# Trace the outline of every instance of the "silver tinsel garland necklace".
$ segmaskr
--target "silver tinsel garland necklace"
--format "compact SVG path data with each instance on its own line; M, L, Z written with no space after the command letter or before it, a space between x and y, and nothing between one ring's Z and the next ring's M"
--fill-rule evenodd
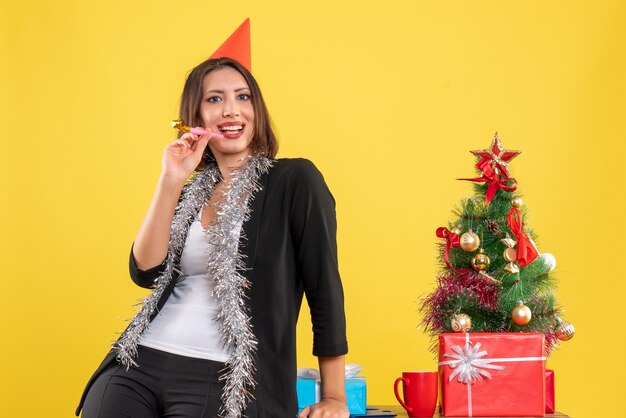
M242 229L240 234L233 233L234 228L248 220L251 215L251 201L261 188L258 180L261 174L269 172L273 161L263 157L250 156L242 168L233 170L229 184L225 189L223 201L216 203L217 215L213 226L206 231L206 238L216 249L209 253L207 264L208 277L215 281L213 293L218 303L218 322L222 342L229 352L229 358L226 363L226 372L220 377L225 383L221 399L220 415L226 418L240 418L242 414L256 384L254 377L255 367L254 358L257 342L247 313L245 292L251 284L242 273L246 268L244 257L239 251L239 240L245 240ZM148 329L152 316L157 310L157 304L165 290L176 274L182 274L178 267L190 225L197 218L203 204L207 202L221 176L217 166L214 162L210 167L198 174L184 187L181 200L177 206L172 222L166 265L163 273L156 279L153 292L140 302L141 308L113 346L117 353L117 361L128 368L132 366L138 367L135 359L138 353L137 346L144 332Z

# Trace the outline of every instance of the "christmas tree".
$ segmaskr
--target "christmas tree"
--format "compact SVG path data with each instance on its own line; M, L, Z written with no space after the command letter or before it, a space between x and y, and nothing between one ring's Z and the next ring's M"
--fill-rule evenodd
M436 234L439 239L440 263L436 290L421 300L422 326L433 338L442 333L459 332L544 332L548 355L561 341L569 340L575 334L573 325L561 318L561 309L554 297L555 280L553 274L556 262L552 254L539 252L536 246L537 235L525 223L527 210L518 191L518 182L510 175L509 162L519 155L521 151L504 150L497 133L489 149L470 151L479 159L475 166L479 172L479 177L458 179L474 182L474 196L463 199L453 212L453 221L446 227L437 228Z

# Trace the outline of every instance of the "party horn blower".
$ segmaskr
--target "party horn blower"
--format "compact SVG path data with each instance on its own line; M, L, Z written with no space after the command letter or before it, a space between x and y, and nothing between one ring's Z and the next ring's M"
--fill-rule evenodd
M186 125L182 119L176 119L171 122L171 126L177 130L182 133L191 133L197 135L205 135L209 132L201 128L192 128ZM224 135L217 133L212 133L210 138L224 138Z

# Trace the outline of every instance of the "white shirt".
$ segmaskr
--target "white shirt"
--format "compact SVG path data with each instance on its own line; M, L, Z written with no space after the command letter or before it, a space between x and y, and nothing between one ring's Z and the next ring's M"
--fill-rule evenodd
M190 227L180 261L180 269L182 273L166 303L151 323L149 327L140 340L138 344L179 355L225 362L229 357L228 350L222 346L216 319L217 311L217 300L212 294L214 283L206 271L207 253L212 250L212 246L207 242L206 233L201 224L201 211L197 218ZM234 228L233 233L240 234L241 224Z

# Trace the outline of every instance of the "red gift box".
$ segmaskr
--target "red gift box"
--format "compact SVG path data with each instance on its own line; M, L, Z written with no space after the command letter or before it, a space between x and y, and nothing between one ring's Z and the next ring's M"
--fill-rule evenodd
M544 416L546 404L545 377L545 352L544 335L540 333L457 333L440 335L439 348L439 380L441 387L441 403L444 416Z
M546 370L546 404L545 413L555 413L555 379L553 370Z

